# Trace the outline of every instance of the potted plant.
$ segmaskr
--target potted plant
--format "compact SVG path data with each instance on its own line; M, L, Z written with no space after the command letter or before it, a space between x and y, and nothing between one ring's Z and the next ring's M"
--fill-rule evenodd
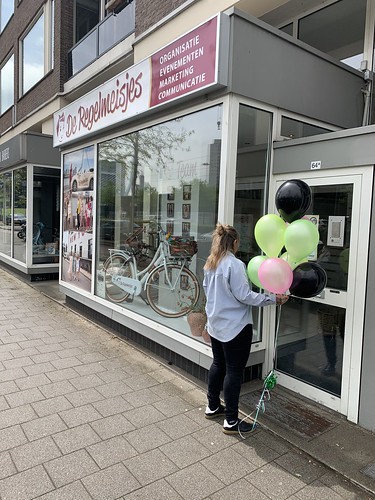
M187 316L187 320L190 328L191 334L196 337L202 337L205 342L210 343L210 337L206 329L207 316L205 310L205 299L198 301L196 305L192 307Z

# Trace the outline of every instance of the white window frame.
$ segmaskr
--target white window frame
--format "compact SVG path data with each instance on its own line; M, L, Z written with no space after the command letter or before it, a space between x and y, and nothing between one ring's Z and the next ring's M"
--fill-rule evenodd
M32 89L44 78L47 73L53 69L53 55L54 33L53 34L54 26L54 0L48 0L33 19L19 40L19 52L20 56L19 61L19 96L21 97ZM25 92L23 87L24 67L24 53L23 49L25 40L41 17L44 16L44 54L43 61L44 67L43 72L43 76L28 89Z

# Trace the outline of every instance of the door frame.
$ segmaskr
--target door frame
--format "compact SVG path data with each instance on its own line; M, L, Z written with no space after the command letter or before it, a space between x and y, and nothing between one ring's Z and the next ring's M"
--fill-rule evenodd
M289 174L277 174L272 177L270 185L270 194L269 213L277 213L274 200L279 183L283 182L292 178L299 179L313 185L353 184L353 199L349 265L346 310L345 339L344 344L342 378L342 389L340 398L283 373L277 372L278 383L287 388L347 416L348 420L358 423L364 324L364 319L368 258L373 176L373 166L365 166L364 167L318 170ZM266 373L272 368L274 347L274 338L269 341L269 349L266 358ZM276 327L276 317L271 322L271 333ZM317 302L325 302L317 296L310 300Z

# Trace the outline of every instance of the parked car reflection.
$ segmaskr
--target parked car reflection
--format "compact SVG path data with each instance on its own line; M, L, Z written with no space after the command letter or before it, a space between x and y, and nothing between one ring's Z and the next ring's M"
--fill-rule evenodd
M22 214L16 214L16 212L13 216L14 225L19 225L26 224L26 216ZM13 215L10 214L6 215L6 223L7 225L11 225L12 220L12 216Z

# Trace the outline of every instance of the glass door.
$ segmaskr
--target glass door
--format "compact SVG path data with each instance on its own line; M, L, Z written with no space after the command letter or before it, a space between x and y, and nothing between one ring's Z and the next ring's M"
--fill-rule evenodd
M305 216L318 225L320 238L317 248L310 254L309 261L317 262L325 269L327 276L327 287L316 297L306 299L293 296L281 309L276 351L276 368L280 383L345 414L349 412L349 399L357 400L359 388L359 373L360 354L359 347L362 342L364 301L360 307L358 292L362 297L365 286L367 254L367 245L370 204L370 194L364 175L346 175L323 178L292 177L302 179L311 186L312 202ZM280 186L285 179L277 182L276 189ZM358 265L359 258L364 260ZM367 181L371 186L371 178ZM354 324L362 326L358 329ZM354 308L356 302L358 307Z

